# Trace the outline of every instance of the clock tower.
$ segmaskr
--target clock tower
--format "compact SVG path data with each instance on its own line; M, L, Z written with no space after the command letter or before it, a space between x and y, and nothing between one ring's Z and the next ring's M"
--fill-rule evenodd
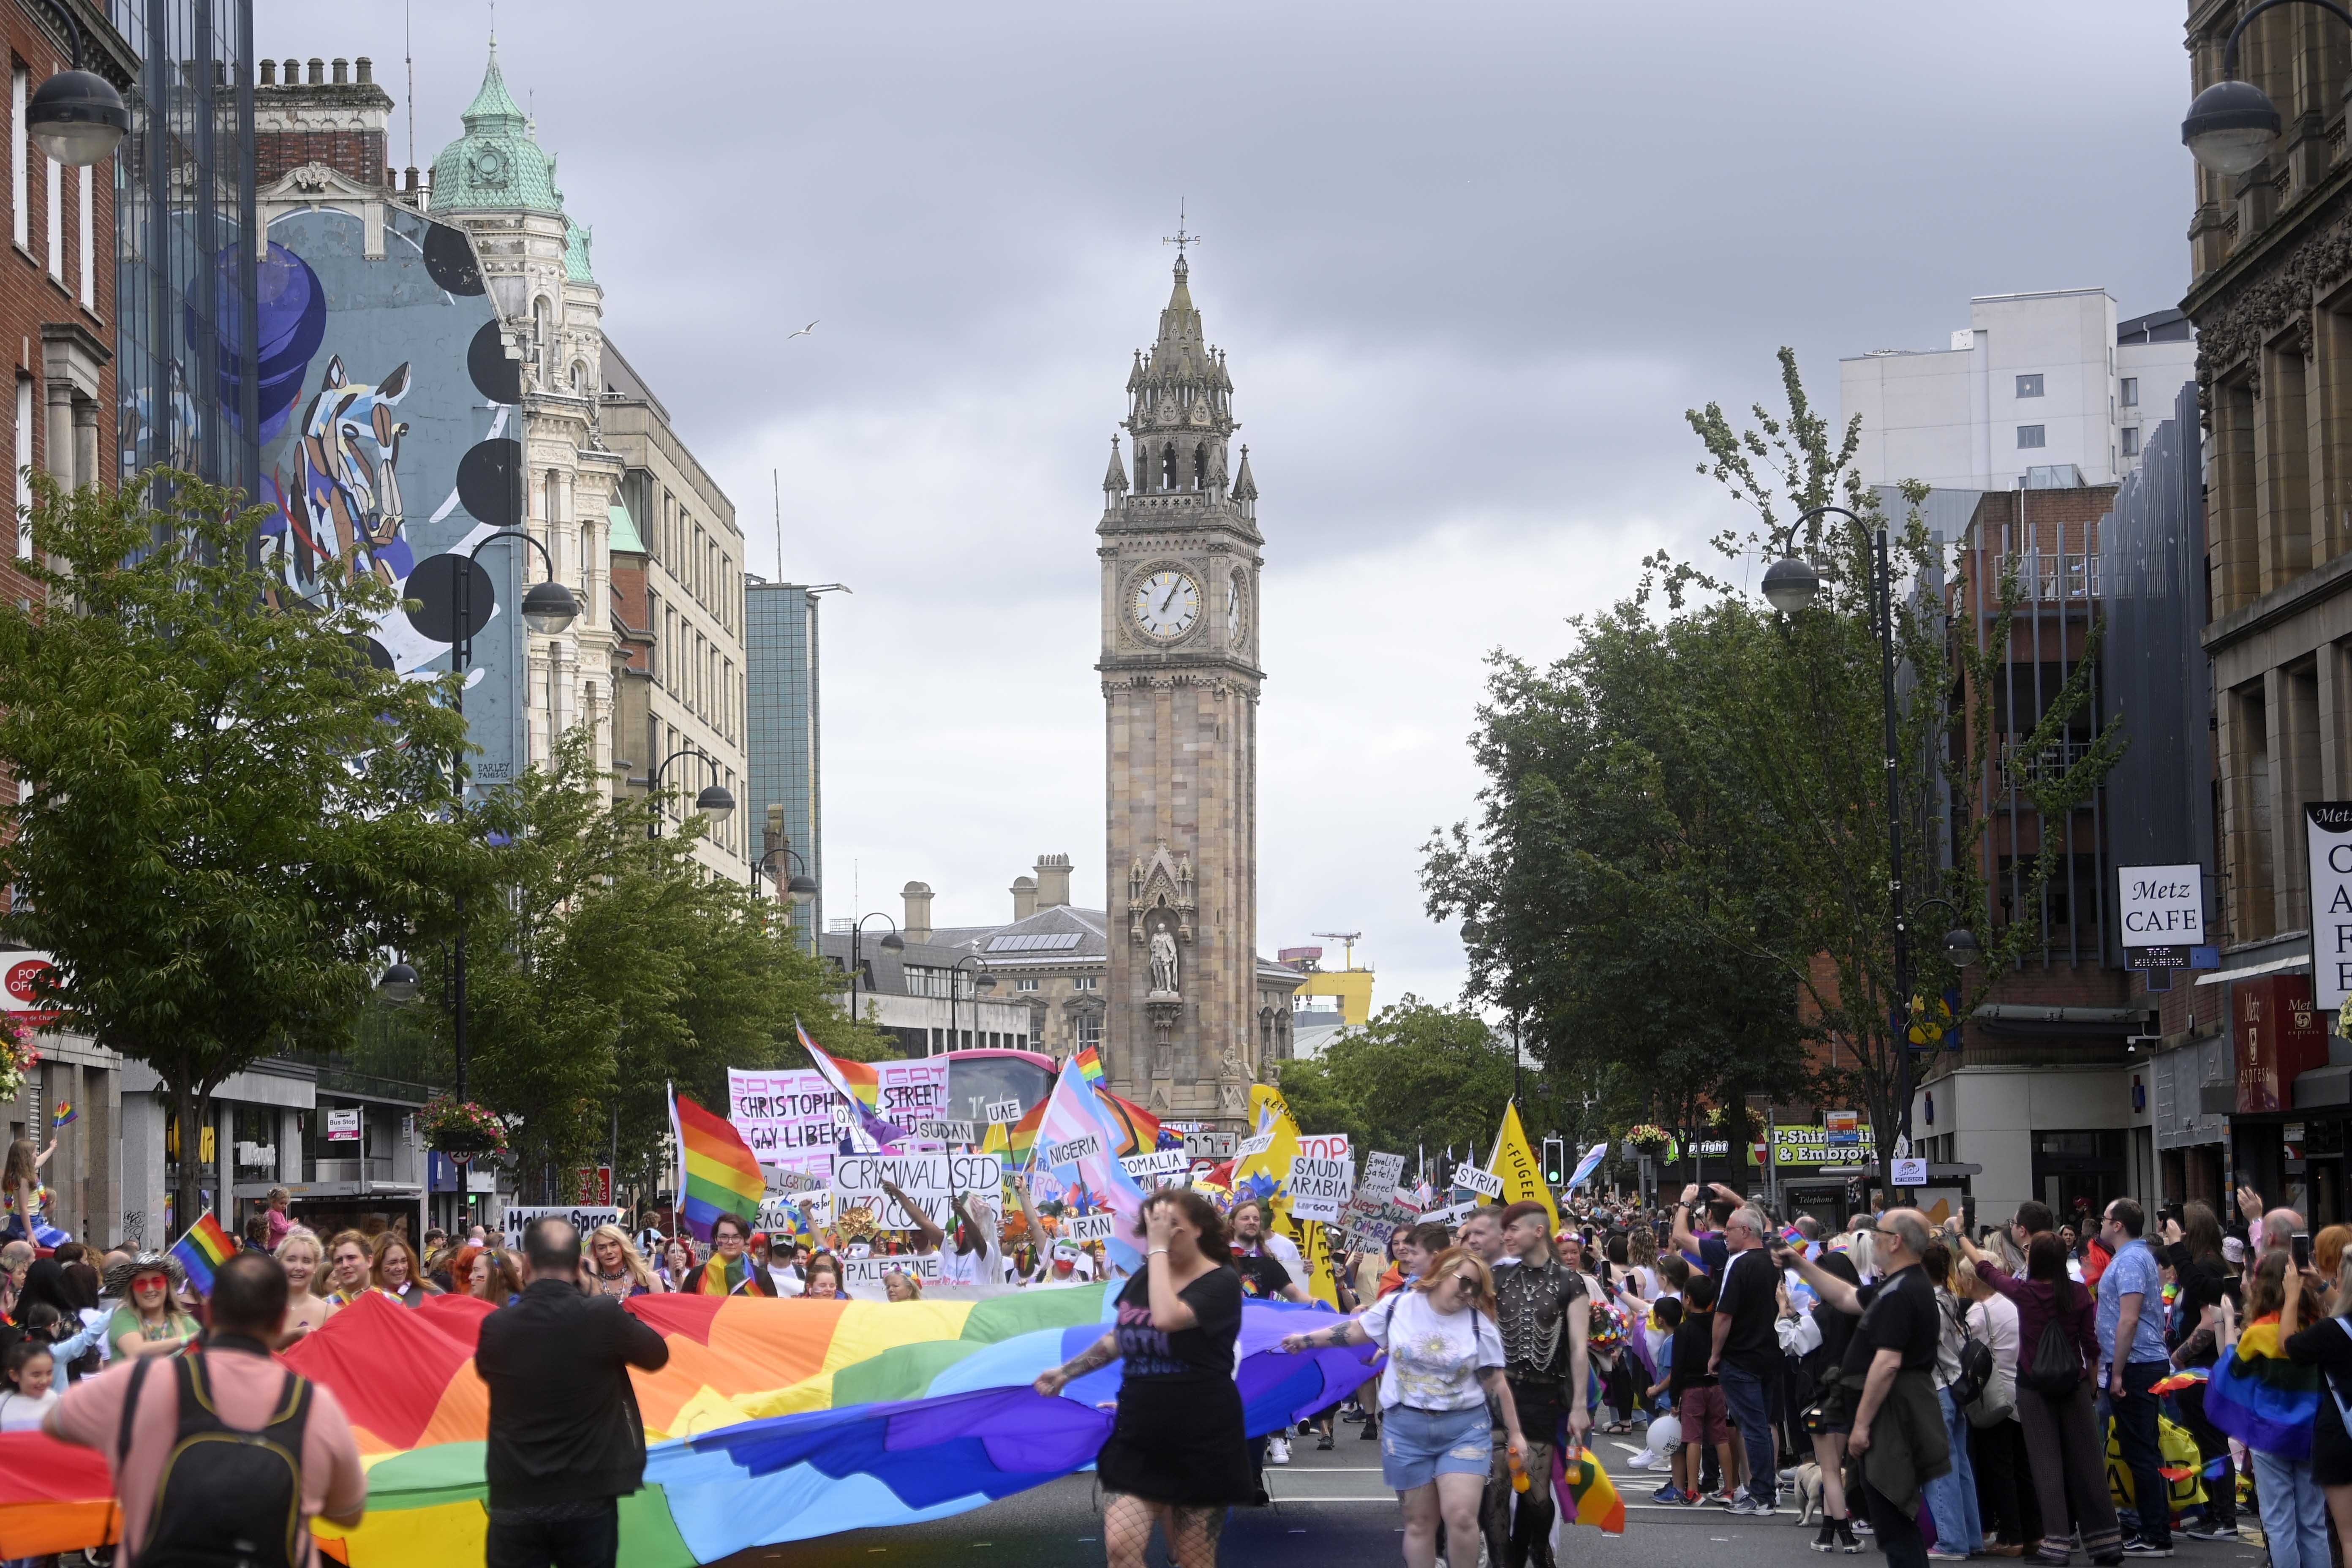
M1127 386L1133 486L1114 436L1097 551L1102 565L1101 680L1107 716L1107 900L1109 928L1104 1067L1112 1088L1158 1114L1241 1125L1260 1065L1255 921L1256 895L1256 731L1261 553L1246 447L1229 473L1228 443L1236 427L1223 354L1206 345L1181 250L1154 347L1138 355Z

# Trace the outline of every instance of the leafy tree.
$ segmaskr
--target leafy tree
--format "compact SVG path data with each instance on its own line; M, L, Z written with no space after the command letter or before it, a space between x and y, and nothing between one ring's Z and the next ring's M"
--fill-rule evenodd
M94 487L64 495L37 474L31 557L18 563L46 592L32 605L0 604L0 757L22 796L8 803L0 871L15 891L2 926L10 941L53 953L58 969L47 995L71 1026L157 1071L170 1097L183 1151L176 1214L184 1226L195 1214L199 1138L213 1091L228 1075L278 1051L325 1048L348 1037L390 936L431 915L453 839L442 759L462 742L463 724L435 683L401 680L354 652L392 594L368 574L326 581L313 602L287 605L247 546L266 510L238 509L233 494L161 469L114 492Z
M611 801L583 731L562 740L550 763L487 795L467 816L463 926L467 937L469 1092L500 1113L521 1118L513 1148L526 1173L567 1170L619 1142L625 1171L655 1177L653 1152L667 1129L667 1085L716 1107L725 1103L727 1068L805 1065L793 1029L795 1019L831 1052L858 1060L895 1055L889 1037L846 1016L827 964L801 952L767 901L745 886L710 876L691 856L702 820L653 838L656 801ZM434 1039L433 1074L443 1082L454 1077L453 921L420 933L417 959Z

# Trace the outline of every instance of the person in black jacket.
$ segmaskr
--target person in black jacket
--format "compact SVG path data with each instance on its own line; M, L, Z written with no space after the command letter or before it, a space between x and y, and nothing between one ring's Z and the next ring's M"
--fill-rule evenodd
M530 1279L517 1300L482 1321L475 1364L491 1396L485 1468L488 1491L488 1568L614 1568L618 1552L617 1499L640 1488L645 1464L644 1429L626 1369L660 1370L668 1360L668 1345L656 1332L610 1298L583 1295L578 1287L581 1237L564 1220L542 1216L524 1232Z

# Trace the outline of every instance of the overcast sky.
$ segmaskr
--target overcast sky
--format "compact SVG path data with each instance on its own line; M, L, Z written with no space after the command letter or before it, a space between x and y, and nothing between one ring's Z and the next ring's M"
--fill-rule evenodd
M909 878L933 885L941 925L1010 917L1009 883L1045 850L1073 855L1078 902L1103 901L1103 721L1097 678L1099 482L1133 349L1150 342L1167 292L1180 196L1202 236L1191 279L1211 341L1227 351L1265 533L1260 948L1360 929L1381 1000L1457 995L1465 975L1457 936L1423 912L1420 848L1433 828L1472 815L1478 781L1466 749L1489 648L1547 661L1569 644L1567 618L1622 595L1649 549L1691 550L1732 515L1703 479L1683 411L1713 399L1738 408L1773 389L1775 347L1793 344L1821 400L1834 408L1837 358L1883 347L1942 347L1974 294L2105 284L2126 317L2174 304L2185 287L2189 163L2177 132L2189 94L2179 7L2135 0L1596 4L795 5L504 0L496 17L508 82L534 110L573 219L592 227L607 328L736 503L755 572L776 570L770 472L781 470L784 575L852 586L824 611L827 912L891 911ZM415 161L454 140L485 61L488 5L415 0ZM256 0L257 48L271 57L367 56L403 101L402 6Z

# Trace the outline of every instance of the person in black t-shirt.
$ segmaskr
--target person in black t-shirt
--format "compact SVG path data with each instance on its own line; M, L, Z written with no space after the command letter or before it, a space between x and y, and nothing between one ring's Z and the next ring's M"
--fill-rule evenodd
M1244 1297L1253 1300L1282 1299L1296 1301L1306 1301L1310 1298L1277 1258L1267 1252L1244 1252L1236 1250L1231 1257L1231 1267L1240 1278Z
M1768 1390L1783 1370L1776 1330L1781 1273L1763 1247L1768 1224L1758 1210L1747 1206L1733 1213L1724 1227L1728 1260L1719 1283L1714 1326L1714 1352L1709 1370L1717 1377L1728 1412L1744 1442L1748 1495L1730 1510L1740 1517L1769 1517L1775 1510L1777 1472Z
M2184 1205L2180 1220L2167 1222L2167 1254L2179 1285L2174 1309L2171 1358L2177 1366L2210 1368L2217 1361L2216 1340L2221 1305L2241 1300L2237 1283L2228 1274L2219 1218L2212 1205L2196 1200ZM2174 1399L2207 1470L2208 1518L2187 1526L2184 1532L2195 1539L2231 1541L2237 1539L2234 1463L2229 1438L2205 1416L2206 1382L2199 1382L2176 1391Z

